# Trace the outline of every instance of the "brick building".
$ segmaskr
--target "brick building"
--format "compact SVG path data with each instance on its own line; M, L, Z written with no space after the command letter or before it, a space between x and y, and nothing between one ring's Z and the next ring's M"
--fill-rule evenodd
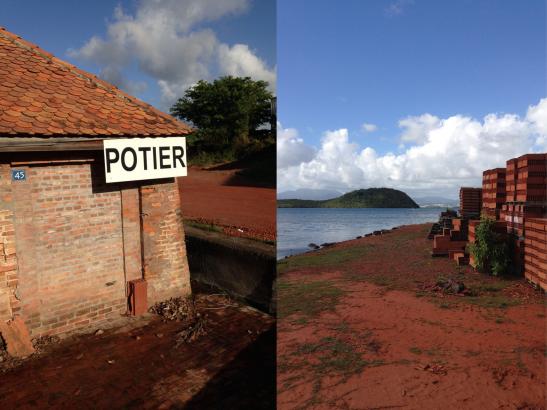
M172 296L190 294L189 275L177 186L173 178L106 184L102 140L121 138L148 137L160 138L185 135L190 130L187 126L92 75L62 61L4 29L0 29L0 321L6 321L16 316L22 317L32 336L70 333L88 327L95 327L127 311L128 281L146 279L149 304Z

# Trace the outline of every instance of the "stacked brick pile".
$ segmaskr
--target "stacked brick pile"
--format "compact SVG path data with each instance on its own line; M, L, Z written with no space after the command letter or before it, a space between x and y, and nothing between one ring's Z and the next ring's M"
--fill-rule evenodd
M503 206L501 215L507 224L507 232L512 235L514 270L518 273L523 273L525 261L525 236L526 220L530 218L539 218L546 215L547 209L547 154L527 154L520 157L511 159L507 163L506 183L507 191L506 202Z
M482 200L482 215L493 219L499 219L502 206L506 201L506 168L496 168L494 169L483 171Z
M524 219L531 217L541 217L547 211L547 154L528 154L507 161L507 168L506 181L507 190L506 203L503 208L505 219L508 223L508 229L510 233L514 233L520 236L524 236Z
M476 234L476 229L480 222L480 220L470 220L468 224L468 241L469 243L473 243L475 242ZM475 262L472 255L469 255L469 264L474 267L476 266Z
M525 202L535 204L544 204L547 200L546 179L547 181L547 154L527 154L518 158L517 167L516 202Z
M475 242L476 234L476 229L480 222L480 220L470 220L468 224L468 239L469 243L473 243Z
M450 244L450 248L448 254L449 259L456 261L458 266L467 265L469 262L469 258L465 251L465 247L467 243L468 231L468 219L462 218L455 218L452 220L453 228L450 230L449 235L451 241Z
M459 251L463 252L468 241L462 240L452 240L449 234L445 234L441 235L435 235L433 245L432 256L450 256L450 251Z
M468 232L468 219L460 218L454 218L452 222L453 224L453 228L450 232L451 239L456 240L467 240Z
M481 210L482 206L482 188L461 187L459 196L460 200L460 214L463 218L467 218L471 219L480 217Z
M447 232L453 227L452 222L453 218L457 217L457 212L450 210L441 212L438 222L433 224L427 237L427 239L434 239L434 235L442 235ZM448 231L444 230L448 228Z
M460 218L451 217L450 224L446 220L440 235L434 235L433 255L447 255L459 264L468 263L475 267L475 261L465 253L466 242L474 243L476 239L476 229L480 222L479 215L495 220L494 229L496 233L510 235L513 267L515 273L525 274L528 279L546 289L547 283L547 154L541 154L528 154L508 160L505 168L497 168L484 171L482 189L464 187L460 189Z
M546 206L541 204L533 205L509 203L503 205L503 211L504 219L507 224L507 232L523 238L525 229L524 221L528 218L534 218L541 217L545 214Z
M514 158L506 161L506 202L510 203L516 201L516 193L517 171L517 165L518 159Z
M526 278L541 287L542 289L547 291L547 218L528 218L525 222L526 233L525 244L525 264L524 273Z
M461 227L461 219L456 218L457 214L451 210L446 212L442 212L439 221L438 225L439 234L433 234L433 245L432 256L452 256L453 251L463 252L466 245L466 239L461 237L460 231Z

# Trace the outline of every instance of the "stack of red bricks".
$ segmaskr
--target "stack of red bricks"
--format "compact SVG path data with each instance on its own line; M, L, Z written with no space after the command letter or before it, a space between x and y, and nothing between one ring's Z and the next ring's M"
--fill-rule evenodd
M545 235L545 229L537 228L538 221L545 221L547 217L547 154L528 154L508 160L505 168L490 169L483 172L482 204L481 216L496 220L494 232L511 234L512 248L513 270L517 273L525 273L528 278L544 287L546 283L547 265L547 247L546 242L540 242L538 235ZM460 188L460 214L464 217L469 214L469 208L471 193L472 188ZM467 238L470 243L474 243L476 238L476 229L480 222L479 220L469 220ZM530 224L536 224L534 229L528 234ZM474 258L470 257L469 264L475 267ZM459 261L458 256L454 252L454 259ZM534 246L530 247L533 242Z
M460 232L461 220L457 218L447 216L443 224L442 234L438 235L434 235L432 255L435 256L447 256L452 257L452 252L457 251L464 251L466 244L466 239L461 237Z
M451 212L441 213L440 223L442 220L442 233L435 235L432 230L430 234L434 238L432 253L433 256L446 256L457 261L459 265L467 264L468 259L465 253L465 247L467 243L468 227L468 220L472 217L476 217L480 214L481 192L481 188L460 188L460 210L461 218L457 218L455 213Z
M467 265L469 261L469 259L465 252L465 248L467 240L468 232L468 219L464 218L453 218L452 221L453 227L450 231L449 235L451 240L451 245L458 244L458 247L450 246L453 248L448 251L449 259L455 260L458 266Z
M517 165L516 192L515 202L525 202L535 204L540 204L544 205L547 200L547 154L527 154L518 158Z
M506 201L506 168L495 168L483 172L482 201L482 215L495 220L499 219L502 206Z
M522 238L524 235L525 227L524 223L526 218L534 218L541 217L545 214L546 206L540 204L532 205L513 203L507 203L502 207L505 222L507 223L507 232Z
M480 222L480 220L470 220L468 224L468 239L469 243L473 243L475 242L476 234L476 229Z
M501 214L507 223L507 232L513 235L513 245L514 253L513 257L515 272L520 273L525 272L526 238L526 221L531 218L540 218L547 215L547 154L527 154L516 158L510 159L507 163L506 184L507 190L506 203L503 207Z
M482 204L482 188L461 187L459 196L460 200L460 215L464 218L468 218L470 219L479 217L481 212Z
M463 240L452 240L449 232L442 235L435 235L433 245L432 256L450 256L450 251L464 251L467 241Z
M525 256L524 273L526 278L532 282L540 286L542 289L547 291L547 218L528 218L525 222L526 233L525 242Z
M518 159L514 158L506 161L506 202L510 203L516 201L516 193L517 171L517 167Z
M468 241L468 229L469 219L465 218L453 218L452 223L453 227L450 231L450 236L452 240L459 241Z
M475 242L476 234L476 229L480 222L480 220L470 220L468 224L468 241L469 243L473 243ZM469 255L469 264L474 267L476 266L473 256L474 255Z

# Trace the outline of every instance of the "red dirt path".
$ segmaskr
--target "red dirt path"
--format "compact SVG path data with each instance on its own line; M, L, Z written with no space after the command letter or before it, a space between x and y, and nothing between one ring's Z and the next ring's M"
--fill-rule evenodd
M235 176L237 170L214 171L191 167L188 171L188 176L178 179L181 196L181 203L184 219L189 220L195 220L223 227L225 232L234 236L243 236L271 241L275 240L276 222L276 202L275 189L241 185L246 182Z
M383 409L392 408L429 409L545 409L545 389L546 310L544 296L520 279L507 282L475 273L466 268L458 272L453 262L443 259L432 259L428 253L432 243L425 238L428 226L409 226L385 236L349 241L287 265L279 281L280 290L278 330L278 409ZM342 296L330 306L324 306L319 314L311 315L290 311L283 316L283 305L297 302L288 299L284 290L303 283L324 283L339 289ZM475 289L492 289L474 298L423 292L424 284L435 282L439 275L457 278ZM344 251L346 256L357 250L367 255L356 259L313 267L308 264L315 258L334 257ZM516 305L509 307L484 307L490 302ZM301 305L302 311L310 311L307 306Z

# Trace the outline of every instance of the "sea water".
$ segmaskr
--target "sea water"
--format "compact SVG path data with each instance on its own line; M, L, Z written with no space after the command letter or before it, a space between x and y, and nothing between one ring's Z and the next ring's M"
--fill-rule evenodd
M318 245L327 242L337 242L356 238L376 230L387 229L401 225L418 224L437 221L440 214L446 208L417 208L413 209L375 208L345 209L333 208L278 208L277 213L277 259L282 258L286 256L304 252L311 249L307 244L314 243Z

